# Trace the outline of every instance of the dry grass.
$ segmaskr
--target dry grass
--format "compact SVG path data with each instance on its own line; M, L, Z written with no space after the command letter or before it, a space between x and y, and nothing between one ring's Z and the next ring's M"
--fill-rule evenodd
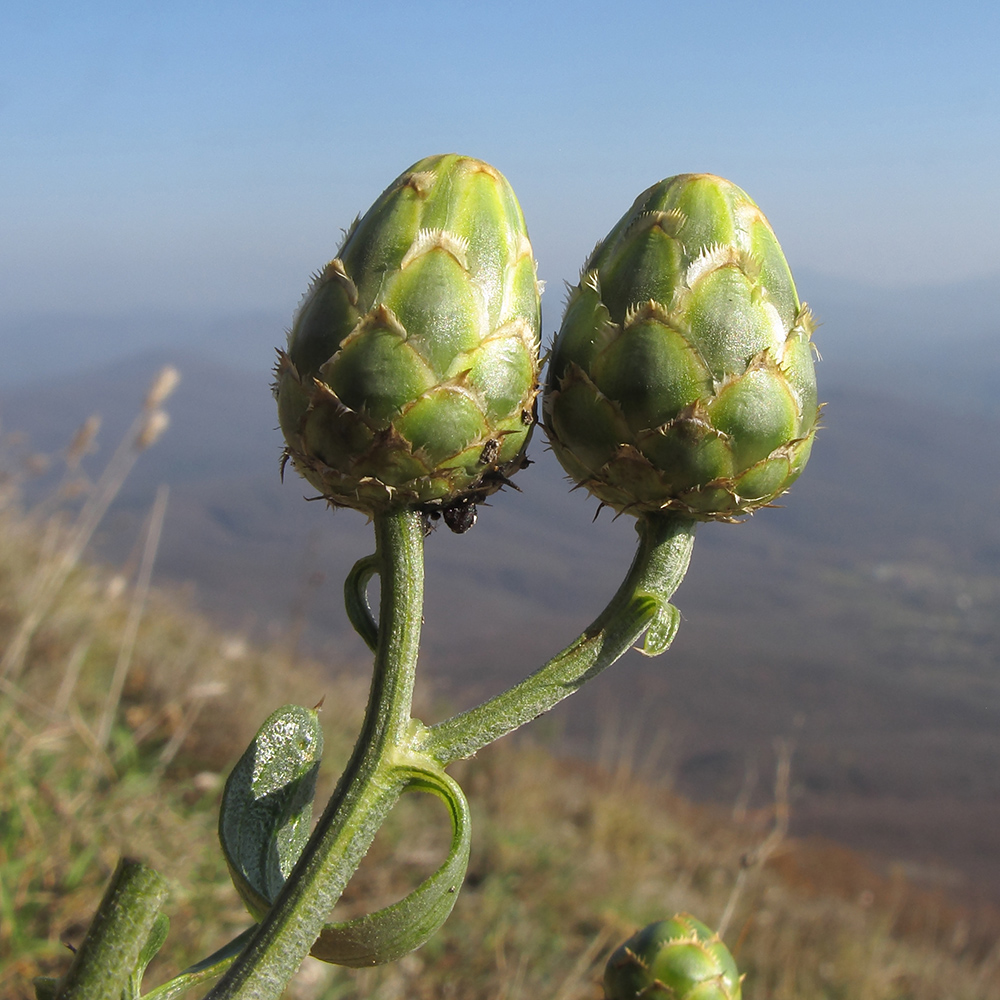
M422 998L596 1000L606 955L640 925L684 909L717 926L729 909L727 940L747 976L743 994L750 999L849 998L860 1000L987 1000L1000 997L1000 921L985 913L973 914L870 870L856 855L832 845L776 843L772 814L749 814L740 824L718 811L694 807L620 766L613 770L557 759L529 737L506 740L452 770L468 792L474 815L474 847L468 880L446 928L418 953L384 969L355 972L308 962L288 993L301 1000ZM33 975L60 973L69 961L65 945L79 940L120 853L135 854L171 878L171 935L150 976L157 983L218 946L249 923L229 882L214 835L221 778L271 709L290 700L313 705L323 694L328 746L324 771L327 790L346 756L363 708L365 679L308 664L287 668L282 654L215 631L211 624L152 589L137 610L136 588L111 573L74 560L54 593L37 583L49 579L80 524L54 507L38 518L19 512L10 488L0 506L0 648L5 648L34 623L0 692L0 997L30 997ZM445 821L430 798L412 795L400 802L339 907L346 914L386 902L431 869L447 841ZM124 679L103 740L102 723L116 674Z

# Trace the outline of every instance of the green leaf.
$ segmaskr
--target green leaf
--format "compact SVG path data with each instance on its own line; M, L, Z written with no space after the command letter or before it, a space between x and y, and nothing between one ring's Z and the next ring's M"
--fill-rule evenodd
M146 969L166 941L169 931L169 919L166 914L158 913L146 941L141 951L122 996L124 1000L138 1000L141 995L141 984Z
M468 866L471 837L471 823L467 800L457 782L442 771L421 770L414 772L406 790L435 794L448 805L452 822L452 843L447 857L440 867L418 887L397 903L354 920L327 925L311 951L313 956L329 963L359 968L392 962L420 947L442 926L452 910Z
M374 554L360 559L354 566L345 581L344 593L347 616L355 630L373 652L377 649L378 626L373 615L368 597L367 588L371 578L378 573L378 559Z
M643 645L638 650L645 655L650 657L660 655L668 649L676 635L681 621L681 614L678 608L668 603L660 605L646 633Z
M256 923L207 958L184 970L177 976L153 990L145 996L144 1000L173 1000L193 988L221 975L232 963L249 941L257 928Z
M222 801L219 826L220 841L235 887L257 921L266 913L302 851L309 836L316 777L324 745L316 710L287 705L273 713L265 722L227 780Z

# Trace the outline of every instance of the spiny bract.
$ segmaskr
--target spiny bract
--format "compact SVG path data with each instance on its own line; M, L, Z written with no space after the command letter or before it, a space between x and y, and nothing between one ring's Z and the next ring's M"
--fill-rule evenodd
M741 1000L741 978L732 956L717 934L689 914L683 913L664 921L652 923L635 934L612 954L605 968L604 983L607 1000Z
M769 223L754 202L734 184L709 174L686 174L666 179L646 190L592 254L571 294L552 350L543 409L545 427L556 456L573 479L618 512L674 511L699 520L729 520L772 502L798 477L808 459L818 414L811 342L812 320L808 307L800 304L788 266Z
M294 467L333 504L372 513L409 506L455 514L498 489L521 466L533 424L539 365L540 308L536 267L520 207L508 181L488 163L466 157L446 155L422 159L397 179L347 235L337 255L314 280L296 314L285 351L280 351L275 384L280 423ZM471 519L451 516L448 523L465 524Z

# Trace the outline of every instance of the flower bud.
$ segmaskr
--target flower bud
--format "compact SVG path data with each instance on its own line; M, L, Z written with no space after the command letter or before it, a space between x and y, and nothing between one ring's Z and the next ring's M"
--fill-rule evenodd
M586 262L579 285L572 291L552 350L543 409L545 426L554 451L571 477L618 512L674 511L699 520L729 520L767 504L783 493L802 471L812 446L818 412L810 335L814 324L807 307L800 303L783 253L765 217L741 188L713 175L688 174L666 179L643 193Z
M492 166L474 159L447 154L423 159L398 178L348 233L338 255L315 278L294 319L286 352L279 352L276 387L280 422L293 466L332 503L370 513L407 506L448 514L456 525L471 524L468 506L494 492L525 463L525 450L533 425L537 389L540 316L536 269L521 210L509 183Z
M741 978L731 954L715 933L690 915L681 913L667 920L653 923L638 932L612 954L605 969L604 982L607 1000L741 1000Z

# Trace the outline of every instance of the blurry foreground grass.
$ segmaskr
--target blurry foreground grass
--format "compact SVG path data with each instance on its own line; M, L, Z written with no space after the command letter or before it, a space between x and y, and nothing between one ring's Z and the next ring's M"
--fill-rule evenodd
M31 977L64 971L120 854L129 852L171 879L170 936L146 981L153 986L218 947L250 923L226 874L215 832L220 784L261 721L280 703L323 704L327 749L319 796L326 797L348 752L363 711L367 679L316 664L290 666L284 654L225 634L165 595L129 584L124 575L74 561L56 587L50 569L72 542L75 521L55 508L31 514L18 510L15 483L8 479L0 492L0 653L21 642L0 683L0 998L31 998ZM744 858L766 839L773 817L758 813L737 824L720 811L697 808L637 778L626 764L611 770L560 759L533 743L529 735L500 743L452 769L469 794L474 814L474 847L468 880L449 923L424 949L386 968L356 972L307 962L288 995L301 998L428 998L566 1000L601 997L601 970L608 953L639 926L684 909L717 926L741 881L725 936L746 976L746 998L856 998L860 1000L1000 999L1000 922L986 912L967 912L866 867L856 855L830 844L782 842L763 868L740 869ZM348 916L388 902L434 867L446 847L446 820L424 796L409 796L398 805L337 910Z

